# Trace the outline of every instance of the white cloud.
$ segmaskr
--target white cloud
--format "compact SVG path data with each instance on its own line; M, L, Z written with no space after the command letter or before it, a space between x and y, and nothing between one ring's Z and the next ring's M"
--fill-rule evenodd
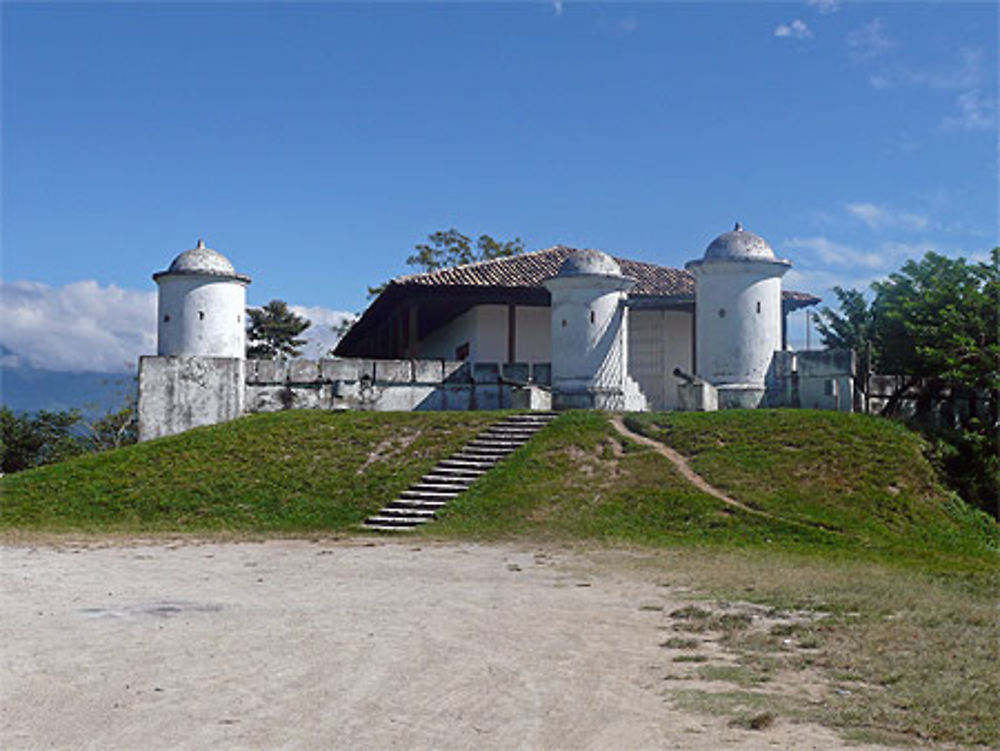
M994 128L996 120L997 103L995 99L982 98L978 90L971 90L959 94L956 99L958 114L945 117L942 122L942 128L953 130L989 130Z
M640 25L636 17L632 15L630 15L621 19L618 23L618 31L623 35L630 34L638 30Z
M941 127L946 130L960 130L969 131L994 129L996 122L997 101L995 97L982 96L980 88L984 80L985 54L982 49L964 48L957 51L955 61L951 65L935 68L916 68L905 65L897 65L869 75L869 83L874 88L880 90L896 87L922 88L934 92L955 92L954 111L941 120Z
M563 0L552 0L551 5L554 11L556 16L562 16L564 8L564 4Z
M845 205L847 212L864 223L870 228L875 230L888 229L899 229L915 231L925 230L931 225L928 217L908 212L891 210L871 203L858 202Z
M92 279L56 287L30 281L0 282L0 347L6 351L5 364L24 364L37 368L61 371L125 372L133 369L140 355L156 353L156 297L154 292L123 289L114 285L102 286Z
M807 0L807 5L808 5L824 15L833 13L840 9L840 0Z
M780 24L775 28L773 33L775 37L783 38L804 39L808 39L813 37L813 33L806 23L800 19L796 19L787 24Z
M93 280L79 281L56 287L37 282L25 281L8 282L0 280L0 363L7 365L25 365L46 370L80 372L134 372L139 356L156 354L156 292L125 289L112 285L103 286ZM290 305L292 310L314 322L303 338L308 339L303 356L316 357L325 355L338 340L331 327L354 314L321 307Z
M979 86L983 79L984 53L983 49L963 48L957 51L955 61L950 64L934 68L918 68L905 64L898 64L880 71L868 78L874 88L883 89L897 86L922 87L937 91L964 91Z
M888 261L881 253L860 251L845 245L830 240L821 236L800 238L794 237L785 241L783 247L799 251L805 251L824 264L836 266L862 267L872 269L881 269L886 267Z
M885 26L881 19L876 18L871 22L848 33L846 40L849 58L857 62L870 60L880 56L889 50L897 46L896 42L888 37L885 30Z
M887 75L881 74L874 74L869 77L869 82L873 89L880 90L889 88L893 85L891 80Z
M357 317L352 313L335 310L319 306L309 306L289 305L292 312L311 321L313 325L303 333L303 338L307 341L302 350L302 357L309 359L318 359L327 356L329 351L334 347L339 339L338 335L334 333L333 327L339 325L345 320L352 320Z

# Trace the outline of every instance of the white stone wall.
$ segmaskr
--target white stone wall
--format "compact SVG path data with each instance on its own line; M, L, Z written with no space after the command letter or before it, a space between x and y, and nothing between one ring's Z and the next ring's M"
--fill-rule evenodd
M245 399L245 360L240 358L188 357L141 357L139 369L138 425L140 441L181 433L195 427L225 422L239 417L244 413Z
M453 360L456 356L455 349L465 342L470 342L470 347L475 348L478 330L478 317L476 308L472 308L437 330L419 343L421 357ZM473 349L470 349L470 360L473 356Z
M178 275L162 276L158 281L159 286L158 305L158 355L165 356L245 357L245 284L237 280L198 275Z
M551 361L551 317L549 307L527 306L516 306L516 339L515 346L517 362L534 363Z
M677 388L679 381L673 374L673 369L678 368L687 373L694 373L692 358L692 314L684 311L633 308L629 310L628 349L629 375L637 381L652 410L670 410L680 408Z
M506 362L508 358L508 307L504 305L480 305L470 309L420 342L420 357L428 358L455 359L456 348L465 342L470 342L469 360L479 362ZM551 356L549 308L544 307L517 306L515 312L516 327L515 352L517 362L549 362Z
M620 378L625 369L622 335L624 307L621 303L624 297L620 279L604 279L587 276L564 278L557 277L546 282L552 295L551 318L552 370L553 385L567 391L583 391L592 387L615 386L616 382L608 379Z
M763 386L774 351L781 349L781 276L786 268L773 264L732 261L705 263L694 270L697 277L696 325L697 337L697 374L715 385L734 384L754 384Z

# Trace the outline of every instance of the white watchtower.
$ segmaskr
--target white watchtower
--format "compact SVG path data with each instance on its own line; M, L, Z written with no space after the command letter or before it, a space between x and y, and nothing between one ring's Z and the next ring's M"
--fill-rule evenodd
M574 253L563 262L557 274L543 283L551 294L551 354L553 406L557 408L594 408L616 410L639 410L645 408L645 399L627 372L627 309L624 303L627 292L636 282L623 276L618 263L611 256L596 250L581 250Z
M246 288L251 282L250 277L236 272L231 262L219 252L206 247L201 239L196 246L179 254L167 270L152 275L158 286L158 356L245 358L245 328Z
M738 222L733 231L724 233L711 242L702 259L689 262L685 266L696 278L696 374L718 388L719 407L758 407L765 394L765 380L775 352L782 348L782 298L781 279L791 266L789 261L777 258L765 239L744 230Z

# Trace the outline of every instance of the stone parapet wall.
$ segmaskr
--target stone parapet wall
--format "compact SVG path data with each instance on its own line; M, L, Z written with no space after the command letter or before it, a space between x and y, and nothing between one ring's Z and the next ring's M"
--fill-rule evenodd
M436 360L382 360L360 359L300 360L245 360L234 358L172 357L143 357L140 368L140 441L175 434L197 426L219 423L250 413L298 409L391 411L437 410L549 409L551 369L548 363L476 363Z
M776 351L766 378L766 391L762 404L771 407L797 407L851 412L857 410L855 391L856 361L853 350L809 350L805 351Z

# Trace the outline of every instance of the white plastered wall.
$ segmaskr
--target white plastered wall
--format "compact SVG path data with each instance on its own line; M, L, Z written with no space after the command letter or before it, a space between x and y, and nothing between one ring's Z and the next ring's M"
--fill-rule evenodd
M718 262L704 265L698 270L697 293L697 374L714 384L763 384L774 352L781 349L781 275L786 269L772 265L759 265Z
M629 375L637 381L652 410L671 410L679 408L677 389L678 380L673 374L673 369L678 368L688 373L693 373L692 350L692 334L693 314L685 311L638 309L629 310L629 337L628 358Z
M551 318L549 306L541 307L517 306L516 311L516 361L531 363L546 363L551 361Z
M158 311L158 356L200 356L226 358L241 358L245 356L245 284L237 280L195 275L173 275L159 278Z
M420 358L456 359L456 348L466 342L470 344L469 359L478 362L508 362L508 305L480 305L472 308L442 327L420 342ZM515 311L516 329L515 360L519 362L537 363L550 361L550 319L548 307L530 307L518 306Z

